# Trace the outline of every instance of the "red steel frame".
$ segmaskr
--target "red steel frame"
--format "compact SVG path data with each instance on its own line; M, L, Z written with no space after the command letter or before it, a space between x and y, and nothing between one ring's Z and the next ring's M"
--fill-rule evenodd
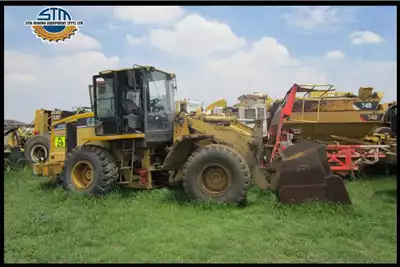
M386 158L385 152L381 149L389 149L390 145L327 145L326 149L327 153L328 161L333 172L339 173L345 175L350 173L354 171L358 171L360 164L364 163L369 164L374 164Z
M284 138L284 133L282 133L282 127L285 119L287 119L291 115L297 91L301 88L295 83L286 94L280 106L274 114L271 120L271 125L268 126L269 128L267 136L268 140L267 145L271 145L273 147L268 162L265 162L265 164L269 165L278 157L279 153L279 148L284 149L284 148L280 146L283 136Z

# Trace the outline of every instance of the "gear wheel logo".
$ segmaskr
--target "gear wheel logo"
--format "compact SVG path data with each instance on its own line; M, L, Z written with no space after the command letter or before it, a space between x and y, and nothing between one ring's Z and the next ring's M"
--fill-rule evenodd
M56 43L63 42L67 39L70 39L78 31L80 26L83 26L83 20L73 20L70 13L66 9L59 7L47 7L38 13L36 20L26 20L24 25L31 28L35 36L45 42L52 43Z

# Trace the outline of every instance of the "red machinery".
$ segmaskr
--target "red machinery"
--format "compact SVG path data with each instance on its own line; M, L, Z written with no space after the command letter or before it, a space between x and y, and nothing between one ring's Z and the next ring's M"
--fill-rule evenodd
M387 151L391 147L388 145L327 145L327 155L329 164L332 171L339 174L343 176L351 175L360 170L360 168L363 164L372 165L387 159Z
M256 141L253 145L257 145L257 164L251 164L252 173L253 179L260 188L268 188L276 192L278 199L283 203L296 203L316 199L351 204L349 196L341 177L334 175L329 167L329 163L327 157L326 146L315 142L303 142L296 144L292 143L292 133L282 130L284 120L291 115L295 98L297 92L301 92L302 88L295 83L286 94L284 99L271 117L267 121L269 129L266 137L262 138L262 129L261 122L258 122L253 129L253 137ZM259 172L253 170L259 167ZM263 139L263 142L257 141ZM263 156L259 155L263 152Z
M344 145L338 144L330 144L326 146L326 154L330 168L333 172L342 176L352 175L360 170L362 165L372 165L382 161L388 160L388 155L395 157L397 156L395 154L390 152L390 145L370 145L348 144ZM281 153L292 144L294 133L290 130L283 130L282 126L285 120L291 116L296 93L308 92L308 89L302 87L296 84L295 83L287 93L279 108L275 112L268 120L268 126L269 128L265 147L271 151L266 156L266 160L263 166L267 166L272 163L275 159L279 158Z

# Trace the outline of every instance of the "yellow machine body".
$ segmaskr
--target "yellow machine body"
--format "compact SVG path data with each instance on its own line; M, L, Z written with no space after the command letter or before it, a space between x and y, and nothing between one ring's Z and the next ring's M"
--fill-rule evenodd
M52 124L50 138L50 156L46 163L34 164L34 173L43 176L58 177L66 189L86 195L99 195L108 192L113 184L119 184L134 188L148 189L160 187L173 183L181 183L185 191L191 199L203 201L212 200L229 204L239 204L245 199L247 190L252 180L261 188L267 189L268 183L274 185L273 189L282 193L281 201L286 203L304 201L315 198L349 203L350 201L342 180L337 176L329 180L335 181L336 186L332 187L324 181L331 175L323 147L319 146L302 158L291 156L301 151L294 146L291 153L283 154L286 159L292 157L293 161L283 164L288 171L283 174L276 168L274 178L264 176L261 164L265 150L261 121L252 128L240 122L235 117L200 114L189 114L183 108L171 114L174 93L172 92L175 76L151 67L136 68L102 72L92 78L95 89L98 78L105 79L105 87L98 91L94 90L93 101L94 112L75 115L60 120ZM291 110L283 104L272 120L272 126L278 136L270 139L274 147L280 143L280 129L283 116ZM150 86L157 81L165 85L164 90L166 95L151 96ZM129 91L143 94L138 104L130 103ZM285 103L291 104L298 86L294 85L287 94ZM306 182L301 184L296 179L300 167L305 168L303 175ZM278 159L278 150L273 149L271 156ZM156 106L163 98L165 106ZM339 196L332 193L331 189L341 192ZM319 182L319 188L314 190L315 182ZM158 128L151 128L151 123L155 123ZM296 183L295 188L289 189L292 183ZM308 176L315 178L307 182ZM162 91L161 84L156 91ZM101 101L108 101L101 105Z
M367 134L372 132L374 128L380 125L381 120L385 112L384 108L380 103L383 96L382 92L373 93L373 88L369 87L361 87L357 95L347 92L336 92L332 85L312 85L300 85L306 93L301 97L297 97L293 106L293 111L289 120L285 122L284 129L297 129L300 136L311 140L330 140L332 135L362 140ZM275 108L281 103L281 100L276 100L271 108L271 113L273 113Z
M191 116L185 113L180 112L178 121L174 123L174 143L180 143L184 138L191 137L199 141L185 142L184 146L172 147L168 154L170 164L179 170L178 163L182 164L198 145L203 145L215 143L228 144L240 152L243 156L247 156L250 152L249 142L252 140L252 133L253 129L239 122L236 118L232 117L205 115ZM53 123L50 138L50 158L46 163L36 164L33 173L50 177L55 177L60 174L63 168L66 157L66 129L57 129L57 125L70 123L93 118L93 112L71 116ZM145 134L132 134L108 136L95 136L95 126L90 124L77 129L77 147L84 145L93 145L102 147L108 149L116 161L122 161L124 156L121 152L121 140L144 140ZM148 173L148 184L141 184L133 174L126 170L118 182L134 188L153 188L152 179L152 171L159 172L164 166L151 166L149 156L154 152L149 149L143 149L142 168L150 170ZM123 160L127 161L131 155L127 155Z

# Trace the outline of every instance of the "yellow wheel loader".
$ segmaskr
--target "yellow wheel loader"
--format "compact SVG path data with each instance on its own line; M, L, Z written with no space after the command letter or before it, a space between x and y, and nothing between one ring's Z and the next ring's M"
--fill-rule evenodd
M93 77L91 97L93 104L93 113L80 114L63 119L53 124L50 139L51 145L49 162L34 165L34 174L59 178L65 189L84 195L101 195L107 193L114 185L119 184L134 188L156 188L172 183L180 182L188 196L193 200L235 204L242 203L252 180L262 188L275 190L280 201L286 203L300 202L316 199L345 203L351 203L341 177L333 176L328 166L324 146L312 143L300 145L292 145L289 139L281 139L287 134L281 131L283 121L291 112L297 85L294 85L288 93L280 108L270 122L270 132L268 138L263 138L261 122L252 129L233 118L200 114L190 116L186 113L175 110L174 96L176 89L175 75L149 66L135 66L129 69L104 71ZM65 131L57 130L57 124L65 124ZM102 87L96 86L100 82L106 85Z
M35 118L33 122L33 127L34 129L32 134L26 141L24 147L24 156L27 163L30 164L41 162L48 160L50 149L49 130L50 132L52 123L57 121L65 117L71 116L73 113L69 111L66 111L58 109L50 110L40 109L35 111Z
M71 116L75 114L80 114L89 112L90 108L86 107L79 107L75 108L71 111L62 110L58 109L50 110L41 109L35 111L35 119L33 123L33 133L26 137L24 143L19 145L24 149L24 156L27 163L30 164L47 161L50 153L50 144L49 133L51 129L51 125L56 122L64 118ZM62 128L62 124L58 124L58 128Z
M5 166L11 166L12 169L25 166L26 164L30 165L34 163L43 162L47 161L50 153L50 141L49 132L50 132L52 123L53 123L69 116L88 112L91 109L87 107L77 107L70 111L57 109L51 110L40 109L35 111L35 119L30 125L26 125L24 130L20 127L14 127L4 132L5 141L4 152L4 162ZM61 124L57 126L60 128Z

